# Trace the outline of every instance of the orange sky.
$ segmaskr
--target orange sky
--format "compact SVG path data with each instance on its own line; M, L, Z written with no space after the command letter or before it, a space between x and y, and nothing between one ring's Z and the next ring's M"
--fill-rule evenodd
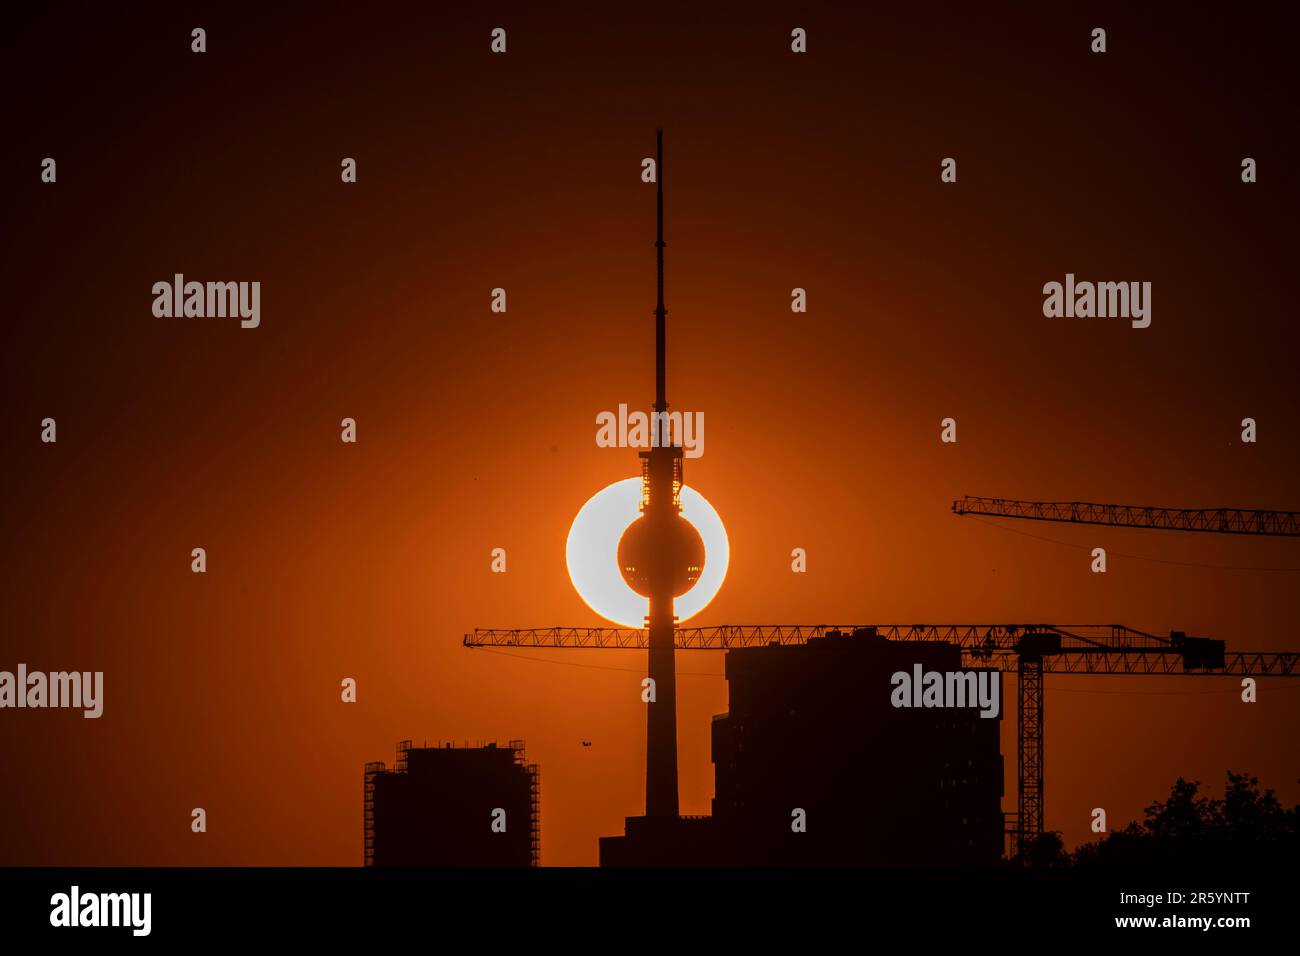
M658 19L506 12L510 53L487 54L492 19L357 13L209 14L209 54L188 53L188 14L104 21L93 39L66 30L55 13L21 28L11 80L41 62L45 84L19 107L4 165L14 237L5 378L2 668L104 670L106 716L3 711L3 835L0 864L359 864L363 763L392 759L396 740L524 740L542 770L543 863L595 864L598 836L618 833L643 800L642 657L634 652L467 650L459 640L476 626L599 625L566 580L563 543L573 514L596 489L637 472L635 452L595 447L595 413L653 398L653 189L638 180L657 125L666 127L669 401L707 417L707 452L686 473L727 522L733 562L721 594L694 623L1098 622L1224 638L1232 649L1300 650L1289 612L1297 573L1224 570L1229 567L1300 568L1296 542L982 521L948 513L960 494L1201 506L1297 508L1291 229L1298 197L1278 31L1123 11L931 15L804 8L713 18L682 7ZM1234 680L1049 677L1046 716L1046 825L1077 843L1098 805L1120 826L1182 775L1218 788L1226 770L1248 770L1296 803L1298 693L1286 682L1263 682L1257 705L1240 704ZM682 812L708 812L710 716L727 709L720 654L678 655ZM262 281L262 325L152 317L150 285L179 272L198 279ZM1153 324L1043 318L1041 286L1065 276L1153 282ZM1003 722L1009 811L1014 807L1014 718ZM1112 52L1088 55L1086 31L1104 14ZM788 53L790 26L809 29L810 54ZM1240 184L1240 156L1257 157L1262 181ZM36 179L44 155L59 157L57 186ZM939 184L939 158L958 158L958 184ZM359 183L339 184L340 157L358 158ZM1093 546L1110 550L1109 573L1088 573ZM38 422L57 418L58 445L40 445ZM339 443L341 417L357 419L359 443ZM190 574L189 551L207 548L209 573ZM338 701L342 677L358 679L358 704ZM958 419L958 444L938 442L944 416ZM792 287L808 289L808 314L789 312ZM1239 421L1259 421L1259 443L1239 443ZM509 573L490 573L491 548L507 548ZM194 806L208 809L209 833L189 832ZM495 286L508 289L508 314L487 309ZM808 550L808 574L789 572L794 546Z

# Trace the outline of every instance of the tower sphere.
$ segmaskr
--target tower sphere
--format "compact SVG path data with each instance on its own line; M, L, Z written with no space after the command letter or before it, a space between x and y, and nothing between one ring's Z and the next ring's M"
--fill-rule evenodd
M703 539L693 525L679 514L657 515L643 514L627 527L618 544L617 557L619 568L626 583L640 596L650 597L649 583L658 567L654 561L666 561L671 577L674 598L687 593L699 579L705 563L705 549Z

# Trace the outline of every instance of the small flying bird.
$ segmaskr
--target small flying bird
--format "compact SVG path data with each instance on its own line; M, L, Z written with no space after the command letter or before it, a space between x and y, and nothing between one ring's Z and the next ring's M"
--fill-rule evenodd
M587 740L581 741L583 747L592 747L592 742Z

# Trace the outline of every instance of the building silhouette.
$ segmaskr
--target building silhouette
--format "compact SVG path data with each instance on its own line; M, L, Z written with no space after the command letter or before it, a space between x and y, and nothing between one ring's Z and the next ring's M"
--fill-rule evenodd
M888 642L866 629L849 635L833 632L804 644L735 649L726 654L729 712L713 718L711 743L716 782L712 816L661 821L629 818L624 836L600 840L602 866L639 865L997 865L1003 849L1003 765L999 736L1001 719L983 718L976 707L895 708L891 702L892 674L921 665L925 671L964 671L960 647L943 642ZM803 833L793 827L802 810Z
M452 744L414 748L409 740L398 743L396 765L389 771L381 761L365 764L364 819L365 866L509 867L538 865L540 845L539 818L539 766L525 762L523 741L511 741L505 746L456 747Z
M712 749L715 772L714 818L734 835L735 863L748 864L994 865L1001 859L1003 842L1003 762L1000 750L1001 709L996 719L981 717L978 707L895 708L891 700L893 674L920 665L927 671L963 671L960 647L949 643L890 642L866 630L849 635L830 634L801 645L748 648L729 652L726 661L729 712L712 720ZM792 832L792 812L796 807L806 812L807 832Z

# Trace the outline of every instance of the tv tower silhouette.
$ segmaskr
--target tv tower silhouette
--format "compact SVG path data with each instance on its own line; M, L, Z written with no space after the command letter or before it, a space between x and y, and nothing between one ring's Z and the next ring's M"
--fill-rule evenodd
M679 435L673 436L666 395L666 310L664 300L664 194L663 129L657 131L655 175L657 224L656 391L650 450L640 452L642 483L641 515L626 529L618 547L618 564L629 587L649 600L647 621L648 673L653 689L647 714L646 817L675 819L679 813L674 645L676 622L674 599L692 588L704 564L704 544L697 530L681 515L680 492L683 481L683 451Z

